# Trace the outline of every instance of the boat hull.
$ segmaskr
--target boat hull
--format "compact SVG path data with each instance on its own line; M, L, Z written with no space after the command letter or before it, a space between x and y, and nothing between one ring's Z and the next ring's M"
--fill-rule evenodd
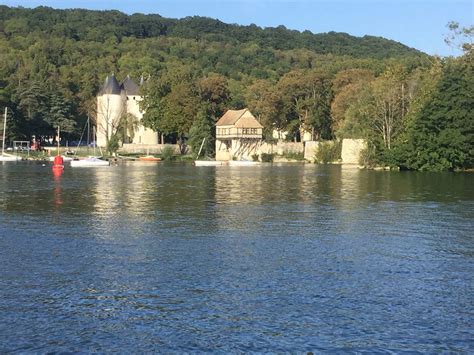
M110 162L108 161L103 160L95 158L86 158L88 159L78 160L74 160L70 162L72 168L73 167L103 167L110 166Z
M159 158L152 156L143 156L138 158L139 161L146 161L157 162L161 161L161 158Z
M21 158L17 156L1 155L0 156L0 162L7 161L20 161L21 159Z
M62 157L64 162L72 161L74 159L71 157L62 155L61 157ZM54 161L55 157L56 156L51 156L50 158L49 156L49 161Z
M202 160L198 160L194 161L194 163L195 166L218 166L227 165L227 162L225 161L216 161L208 160L210 161Z
M261 162L251 161L240 161L230 160L229 162L229 166L254 166L261 165Z

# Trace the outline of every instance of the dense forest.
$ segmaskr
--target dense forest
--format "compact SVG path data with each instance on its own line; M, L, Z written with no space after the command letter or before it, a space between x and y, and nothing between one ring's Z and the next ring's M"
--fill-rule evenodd
M271 28L226 24L214 19L191 17L179 20L141 14L126 15L117 11L57 10L45 7L30 9L0 6L0 106L10 107L8 135L10 139L30 139L32 135L43 136L52 135L56 126L60 125L65 137L71 139L78 137L88 116L94 119L96 107L95 97L106 76L113 73L122 80L128 75L137 80L145 77L143 107L146 111L144 123L168 136L188 141L192 146L208 135L207 153L212 155L212 137L214 123L226 109L248 107L265 127L266 139L270 140L273 129L289 132L288 139L297 139L303 130L311 133L314 139L366 138L370 143L365 159L365 164L385 164L423 170L448 170L473 167L474 149L473 91L473 60L472 47L464 45L464 55L458 58L435 58L391 40L371 36L357 37L335 32L319 34L289 30L282 26ZM472 28L464 29L451 23L452 32L457 39L472 35ZM133 124L125 116L122 128Z

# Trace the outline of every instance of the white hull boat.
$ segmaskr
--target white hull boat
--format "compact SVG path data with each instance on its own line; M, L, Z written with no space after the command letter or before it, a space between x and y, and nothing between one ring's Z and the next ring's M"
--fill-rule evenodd
M5 153L5 143L6 131L7 111L7 107L5 107L4 119L3 128L2 144L2 148L0 158L1 163L2 162L15 161L20 161L21 159L20 157L12 155Z
M20 157L11 155L3 154L1 155L0 156L0 162L11 161L20 161L21 159Z
M63 161L65 162L69 162L73 160L73 158L69 156L66 156L62 155ZM55 157L54 156L50 156L52 157L49 157L49 161L54 161Z
M72 160L70 163L71 167L101 167L110 166L110 162L94 157L84 159L80 160Z
M226 161L222 161L204 160L195 160L194 163L195 166L218 166L227 165L227 163Z
M242 160L240 161L236 160L230 160L229 162L229 166L254 166L261 165L261 162L255 161L248 161Z

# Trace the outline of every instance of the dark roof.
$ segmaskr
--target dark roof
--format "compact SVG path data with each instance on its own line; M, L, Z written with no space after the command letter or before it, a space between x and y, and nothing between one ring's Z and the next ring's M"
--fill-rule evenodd
M127 78L122 82L121 87L125 92L125 94L129 96L132 95L139 95L139 86L129 77L131 76L127 76Z
M99 93L101 95L107 94L110 95L120 95L121 93L121 88L117 80L113 74L109 77L108 75L105 80L104 84Z

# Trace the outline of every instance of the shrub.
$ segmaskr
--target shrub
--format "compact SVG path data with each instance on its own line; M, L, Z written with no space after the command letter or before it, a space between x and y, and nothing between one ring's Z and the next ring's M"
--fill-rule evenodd
M113 155L116 153L120 146L120 138L118 134L115 134L111 136L107 143L106 149L109 154L109 155Z
M359 159L359 163L361 166L368 167L368 168L373 167L377 165L377 160L374 148L369 146L361 151Z
M325 142L321 142L319 145L315 155L315 163L325 164L339 160L341 157L342 141L327 141Z
M255 161L255 162L259 160L259 155L258 154L254 154L251 156L253 161Z
M304 152L290 151L284 151L283 156L283 157L287 159L300 160L304 160Z
M263 153L262 152L261 157L262 162L273 162L274 156L274 154L271 154Z
M165 145L162 150L161 154L162 160L169 161L173 160L174 158L174 151L173 147L169 145Z

